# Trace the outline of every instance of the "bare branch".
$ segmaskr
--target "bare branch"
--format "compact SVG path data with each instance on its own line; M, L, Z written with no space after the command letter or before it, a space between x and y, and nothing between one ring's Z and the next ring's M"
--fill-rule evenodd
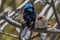
M5 16L3 16L5 20L9 22L11 24L19 28L21 28L21 24L15 21L14 21L5 14L3 15Z
M10 36L15 38L19 38L20 37L12 34L1 32L0 33L8 36Z

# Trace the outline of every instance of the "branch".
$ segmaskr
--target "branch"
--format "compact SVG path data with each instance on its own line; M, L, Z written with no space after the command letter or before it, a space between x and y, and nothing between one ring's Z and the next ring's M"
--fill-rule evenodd
M32 38L32 39L40 35L38 34L40 33L36 33L30 37Z
M48 1L48 0L46 0L47 5L48 4L52 4L49 2ZM52 2L52 1L51 0L51 2Z
M60 30L58 29L54 29L50 28L50 31L48 28L45 32L41 30L40 31L42 32L38 32L31 36L32 39L40 35L39 34L39 33L43 33L52 34L60 34ZM36 31L35 30L35 32L36 32Z
M53 0L51 0L51 3L50 3L46 0L47 4L50 4L48 5L52 6L56 19L55 19L57 22L59 27L60 27L60 23L57 15L56 9L54 4L55 4Z
M8 14L4 14L4 16L3 16L6 21L9 21L7 22L19 28L21 28L21 24L13 20L6 15Z
M19 14L18 12L20 12L20 11L25 5L25 4L29 2L29 0L27 0L17 8L15 9L17 10L15 10L7 16L11 17L16 18L14 17L16 13ZM0 19L2 19L1 15L3 14L3 11L0 15ZM13 17L13 15L14 15L14 16ZM17 16L17 15L16 14L16 16ZM4 21L3 20L3 22L4 22Z
M1 32L0 33L8 36L10 36L15 38L19 38L20 37L12 34Z

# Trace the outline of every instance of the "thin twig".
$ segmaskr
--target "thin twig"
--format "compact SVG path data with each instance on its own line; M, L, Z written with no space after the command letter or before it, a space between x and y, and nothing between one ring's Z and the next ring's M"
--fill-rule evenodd
M1 34L3 34L9 36L16 38L18 38L20 37L12 34L1 32L0 33Z

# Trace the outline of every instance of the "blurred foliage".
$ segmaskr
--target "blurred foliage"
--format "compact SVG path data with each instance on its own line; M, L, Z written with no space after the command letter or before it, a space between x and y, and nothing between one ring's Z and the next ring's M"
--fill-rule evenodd
M60 15L60 5L57 10Z
M2 40L15 40L15 38L3 35L2 36Z
M54 19L50 19L48 23L52 24L50 25L53 26L55 24L56 20Z
M4 10L8 5L8 4L9 3L5 2L4 6Z
M14 9L13 10L17 8L15 7L19 7L18 6L25 1L21 0L17 0L19 1L15 0L6 0L4 4L4 9L9 6L10 6Z
M42 11L43 7L44 6L39 3L38 3L34 5L34 7L36 11L37 15L38 14Z

